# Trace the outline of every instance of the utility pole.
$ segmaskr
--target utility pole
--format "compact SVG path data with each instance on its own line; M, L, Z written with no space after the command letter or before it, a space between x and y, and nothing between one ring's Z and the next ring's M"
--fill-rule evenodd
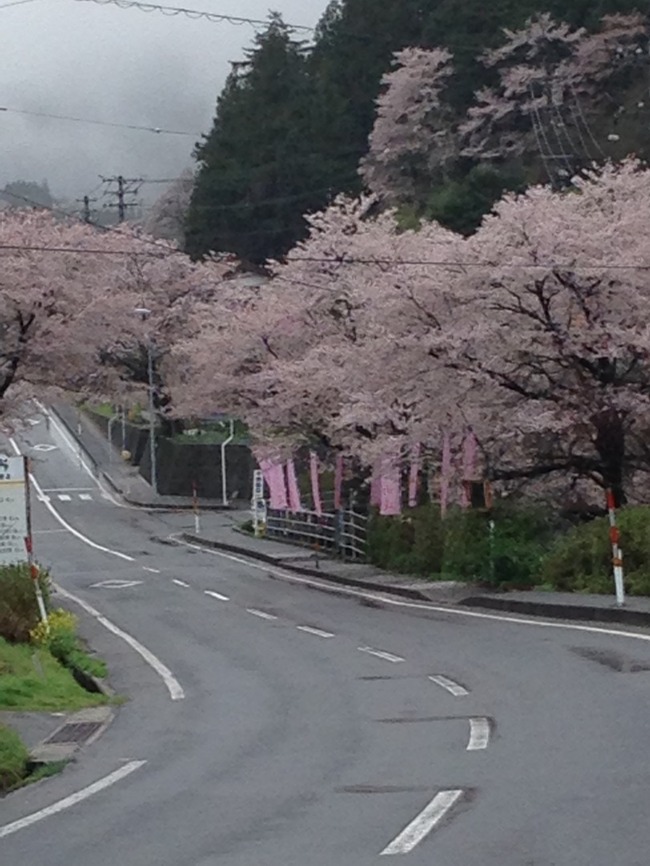
M90 199L88 195L86 195L81 199L75 200L83 204L82 216L85 223L91 223L91 213L90 204L96 202L96 199Z
M118 211L118 222L121 223L125 221L128 208L138 207L139 203L135 198L143 182L143 178L126 178L121 175L106 178L102 176L102 181L110 186L103 195L113 197L117 200L112 202L105 206L112 207L116 207ZM127 200L130 196L134 200ZM115 184L115 188L111 187Z

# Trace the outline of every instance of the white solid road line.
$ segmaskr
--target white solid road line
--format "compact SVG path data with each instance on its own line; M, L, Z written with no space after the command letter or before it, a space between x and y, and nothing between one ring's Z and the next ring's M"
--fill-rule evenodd
M206 554L221 557L286 581L309 586L334 594L343 595L375 601L386 606L418 610L425 610L449 616L455 616L497 622L502 622L530 627L556 629L603 635L650 642L650 633L646 633L544 620L539 620L507 615L484 613L472 610L435 605L423 602L407 601L388 596L296 575L292 573L284 572L245 558L182 540L173 533L168 537L180 545L200 551Z
M86 799L120 781L144 765L146 761L140 760L130 762L107 776L79 791L51 805L25 817L0 827L0 838L3 838L28 827L42 820L72 807Z
M323 638L330 638L334 637L334 634L325 631L314 627L298 625L296 629L309 634Z
M133 557L115 550L102 546L88 538L69 524L56 510L45 496L42 489L33 474L30 471L29 478L37 494L45 506L56 520L60 523L63 528L84 543L93 548L131 562L135 561ZM21 452L17 444L13 438L8 439L16 454L20 456Z
M255 609L246 609L247 612L253 615L266 620L277 620L278 618L277 616Z
M177 579L172 579L172 582L179 586L186 588L189 588L190 585L181 580Z
M490 735L490 724L489 719L482 717L477 718L470 718L470 736L466 751L470 751L486 749L489 743Z
M456 697L469 695L469 693L467 689L450 679L442 675L428 676L431 681L445 689Z
M205 594L222 601L230 601L229 597L226 596L214 591L208 590L204 590Z
M390 653L368 647L358 647L358 651L366 653L390 662L395 663L403 662L404 658L394 655Z
M56 583L55 588L63 597L75 602L107 629L123 640L145 660L163 680L172 700L180 700L185 698L185 693L179 682L169 669L155 655L132 636L115 625L92 606L77 596L64 589Z
M381 851L379 855L395 855L408 853L431 832L447 813L463 795L463 790L446 790L439 792L425 808L385 849Z

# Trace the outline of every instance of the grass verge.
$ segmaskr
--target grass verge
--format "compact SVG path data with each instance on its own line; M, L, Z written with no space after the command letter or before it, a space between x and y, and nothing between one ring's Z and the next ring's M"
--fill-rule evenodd
M71 711L106 703L106 697L100 694L91 694L80 686L69 671L56 660L47 649L37 649L28 645L10 644L0 638L0 708L18 711Z
M21 782L25 774L29 760L29 753L17 734L6 726L0 725L0 793L5 792Z

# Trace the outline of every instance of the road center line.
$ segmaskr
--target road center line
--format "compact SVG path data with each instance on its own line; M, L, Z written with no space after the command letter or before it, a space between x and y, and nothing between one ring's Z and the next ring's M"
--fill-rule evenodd
M490 724L489 719L482 717L469 719L470 729L470 736L466 751L470 751L486 749L489 743L490 733Z
M300 576L295 573L286 572L252 560L181 539L178 534L172 533L167 537L178 544L203 553L229 560L288 582L309 586L329 593L370 600L389 607L428 611L442 614L448 617L461 617L538 628L554 629L610 636L641 641L650 643L650 634L648 633L553 621L492 613L485 613L465 608L437 605L425 602L409 601L360 589L329 583L324 581Z
M143 658L163 680L172 700L180 700L185 698L185 693L179 682L172 673L155 655L132 636L118 627L87 602L64 589L60 585L55 584L56 591L64 597L74 602L91 615L108 630L123 640Z
M445 689L456 697L469 695L469 693L467 689L450 679L442 675L428 676L431 681Z
M187 588L189 588L190 585L181 580L177 579L172 579L172 582L179 586Z
M301 631L309 634L323 638L330 638L334 637L334 633L330 633L320 629L308 626L299 625L296 628Z
M75 793L51 805L25 817L0 827L0 838L3 838L28 827L42 820L65 810L77 804L123 779L144 765L145 760L132 761L105 777Z
M33 474L30 471L29 478L39 497L41 497L44 505L64 529L84 543L93 548L130 562L135 561L133 557L98 544L87 537L73 527L61 516L44 495L43 491ZM14 439L10 438L9 440L16 454L20 456L21 452Z
M440 791L422 811L385 849L381 851L379 855L395 855L408 853L432 831L463 794L463 790Z
M208 590L204 590L204 593L207 595L222 601L229 601L230 599L226 596L214 591Z
M270 614L260 610L254 609L246 609L248 613L263 619L268 620L277 620L278 618L277 616Z
M404 658L400 657L384 651L378 650L368 647L358 647L358 650L393 663L403 662Z

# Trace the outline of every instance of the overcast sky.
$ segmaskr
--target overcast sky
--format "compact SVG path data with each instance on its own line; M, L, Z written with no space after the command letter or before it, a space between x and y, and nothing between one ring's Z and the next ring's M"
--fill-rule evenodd
M0 188L14 179L47 180L55 197L70 198L86 194L99 184L99 174L152 178L174 177L194 163L191 156L195 140L210 128L217 96L230 69L228 61L241 59L255 32L251 26L189 19L182 15L167 18L164 14L77 0L36 0L23 5L1 8L8 0L0 0L0 103L3 107L193 132L195 137L174 136L38 118L0 111ZM266 20L270 8L280 12L288 23L314 26L327 5L327 0L158 0L161 4Z

